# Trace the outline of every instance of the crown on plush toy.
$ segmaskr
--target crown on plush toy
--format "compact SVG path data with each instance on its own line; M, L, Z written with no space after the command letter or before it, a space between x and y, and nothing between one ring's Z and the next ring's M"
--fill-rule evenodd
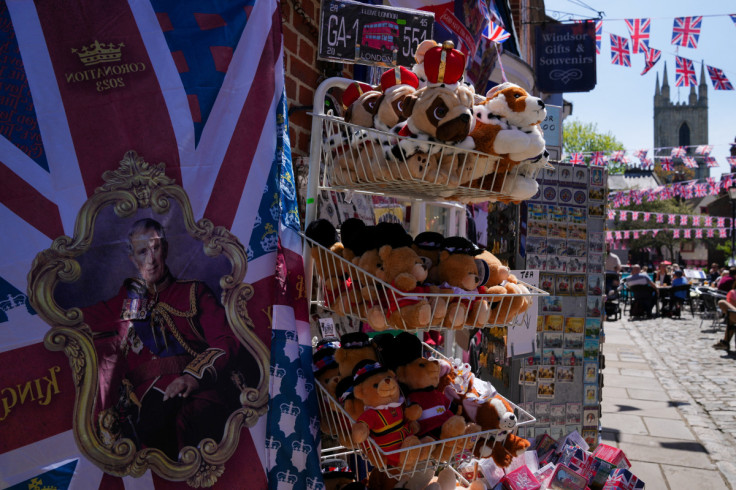
M381 89L385 92L392 87L404 84L409 85L416 89L418 88L419 82L418 78L412 71L405 67L401 66L397 66L385 71L382 75L380 81Z
M353 375L353 384L354 386L358 385L371 375L389 371L388 368L382 365L381 363L368 360L363 360L355 367Z
M342 102L345 108L349 107L354 102L364 93L373 90L372 86L368 84L360 82L353 82L345 89L342 95Z
M426 76L429 83L436 84L452 84L456 83L462 78L465 67L466 61L465 55L458 50L454 49L454 43L451 41L445 41L441 46L437 46L428 50L425 55L424 62L424 67Z

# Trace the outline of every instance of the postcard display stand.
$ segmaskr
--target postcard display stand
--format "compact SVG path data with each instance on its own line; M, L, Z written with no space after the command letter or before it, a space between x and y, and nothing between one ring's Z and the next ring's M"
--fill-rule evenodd
M310 223L319 217L321 209L335 204L334 193L345 192L340 199L354 199L358 196L382 195L434 202L438 196L501 198L508 197L507 187L513 187L513 175L509 173L497 182L495 176L475 187L448 184L435 175L410 173L401 161L394 163L388 174L374 171L374 165L384 163L368 138L356 138L355 134L366 130L344 123L342 118L327 114L315 113L313 117L306 198L305 223ZM414 464L393 466L385 464L385 458L400 456L403 450L384 452L371 439L359 444L351 440L349 429L354 421L342 407L322 386L318 386L321 424L331 429L330 445L323 442L322 460L342 459L362 472L368 470L367 461L392 477L401 478L412 474L446 466L449 461L436 455L449 454L470 456L473 447L484 439L496 437L495 430L423 444L418 448L431 456ZM500 304L496 311L504 311L503 305L515 296L548 297L545 291L527 284L530 293L515 295L481 295L474 293L452 295L405 293L375 277L322 246L304 237L304 247L306 290L310 292L310 304L318 310L331 312L338 322L340 317L351 317L353 321L365 321L364 312L352 310L351 301L339 303L333 299L333 291L326 290L323 279L329 271L339 270L348 283L366 285L375 294L372 303L382 308L384 303L400 303L404 297L426 296L426 300L435 306L439 299L447 301L470 301L479 297ZM461 175L496 158L482 153L452 148L434 143L435 147L429 151L450 162L450 169ZM345 89L353 80L332 77L321 84L315 93L314 108L323 108L328 91L333 88ZM529 412L509 401L515 407L519 431L534 423L535 419ZM489 319L483 329L514 325L515 318L501 318L498 314ZM527 167L521 164L523 174L535 179L543 168L553 168L549 165ZM475 319L468 317L451 319L456 328L474 328ZM446 337L452 338L452 334L443 327L441 320L414 332L430 330L445 330ZM368 134L380 139L397 138L391 134L368 129ZM398 330L410 329L405 324L395 325ZM452 464L462 461L462 457L453 456ZM442 354L432 350L432 355L439 358Z
M527 429L527 438L545 433L557 439L576 429L593 448L598 442L601 389L602 385L600 344L603 339L602 322L604 315L604 238L606 183L605 168L559 164L555 170L545 170L540 183L540 192L527 203L526 269L540 269L540 288L551 294L539 300L538 331L534 354L519 362L518 372L520 389L519 404L537 417L536 426Z

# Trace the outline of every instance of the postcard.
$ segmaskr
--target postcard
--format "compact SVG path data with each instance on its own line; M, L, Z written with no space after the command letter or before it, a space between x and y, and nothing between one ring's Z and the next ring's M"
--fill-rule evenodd
M599 388L597 384L584 384L584 396L583 403L587 405L593 405L598 403L598 388Z
M547 315L545 318L545 332L549 331L558 332L563 332L563 327L564 317L561 315ZM559 297L551 297L542 297L545 298L555 298L559 299Z
M572 333L564 333L564 349L584 349L584 340L582 334Z
M582 404L578 402L568 402L566 405L566 424L577 424L581 423L582 414L581 412L582 408Z
M561 425L565 423L565 417L566 403L561 403L557 404L553 403L550 409L550 421L552 425Z
M563 383L570 383L574 382L574 367L570 366L556 366L556 378L558 382Z
M565 320L565 330L564 328L565 333L578 333L582 334L584 332L585 318L579 317L566 317Z
M555 393L555 382L542 382L540 381L537 386L537 397L541 399L554 399ZM597 397L597 391L596 394Z
M584 361L583 368L583 383L598 383L598 361Z
M598 406L589 407L585 406L587 407L583 407L583 423L584 427L598 427L599 417L599 410Z
M537 423L550 423L550 402L535 402L535 409L534 414L537 419Z
M563 348L563 334L560 330L560 332L547 332L543 333L543 341L542 348Z
M582 365L583 361L583 350L577 349L563 349L562 356L562 360L561 364L564 366L578 366Z

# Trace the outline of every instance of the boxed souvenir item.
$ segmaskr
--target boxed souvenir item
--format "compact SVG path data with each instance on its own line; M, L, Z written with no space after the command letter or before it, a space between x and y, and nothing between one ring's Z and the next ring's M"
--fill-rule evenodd
M542 486L527 466L520 466L519 468L509 473L501 480L502 488L505 490L539 490Z
M587 480L582 476L577 473L570 468L562 464L558 464L546 487L549 490L585 490L587 485Z
M637 490L645 488L645 483L634 475L627 469L618 468L614 470L608 478L602 490Z
M598 464L596 459L593 454L575 445L566 445L563 449L557 463L567 466L582 476L589 482L596 473Z
M605 444L598 445L593 454L596 458L613 464L618 468L629 469L631 465L622 450Z

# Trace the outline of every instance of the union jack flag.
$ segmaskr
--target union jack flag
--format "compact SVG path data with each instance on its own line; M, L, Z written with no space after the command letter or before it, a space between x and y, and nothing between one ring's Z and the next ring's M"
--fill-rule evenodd
M624 222L622 221L627 221L628 217L628 211L624 210L620 211L619 212L619 221Z
M698 215L693 215L692 218L693 226L700 226L700 221L701 217Z
M685 86L683 87L695 86L697 83L695 72L692 60L676 56L676 73L675 86L678 87Z
M253 285L250 293L231 290L248 297L252 333L263 343L264 361L288 369L279 387L265 372L267 413L253 415L253 428L243 430L230 460L217 463L217 488L242 488L247 478L249 488L277 488L276 471L288 471L302 482L320 473L318 448L317 400L312 371L308 303L300 285L304 275L295 182L290 153L281 12L278 0L157 0L150 2L119 0L79 0L67 5L22 0L0 3L0 22L3 26L3 82L0 86L0 111L8 116L0 141L0 215L9 240L3 242L5 260L0 266L0 298L29 289L27 274L35 255L61 235L74 236L77 212L104 182L103 173L115 171L127 150L135 150L149 165L155 180L157 167L182 188L191 205L192 227L206 219L236 235L248 255L245 282ZM0 339L0 368L5 374L19 352L37 352L28 364L64 363L72 397L54 399L48 411L34 410L34 430L13 430L15 422L6 419L0 458L3 485L13 485L66 460L80 461L70 478L73 488L189 488L186 483L169 481L149 470L134 482L104 473L77 450L72 425L74 389L68 363L43 347L43 335L50 330L38 314L29 312L19 317L2 316L2 331L14 332ZM192 244L187 251L177 247L178 261L168 264L186 280L206 252ZM125 209L127 223L172 203L155 189L148 209ZM279 405L290 402L299 414L286 420L280 417ZM111 239L94 235L99 249L114 251ZM172 242L187 234L183 226L169 229ZM294 442L313 449L309 454L292 451ZM177 211L181 221L187 218L179 207L164 217L169 220ZM119 221L111 211L97 221Z
M602 20L598 20L597 22L596 20L595 30L596 50L596 54L600 54L601 50L602 36Z
M729 236L729 229L723 228L719 228L718 230L720 238L725 238Z
M706 227L710 227L713 226L713 219L711 216L707 216L703 219L705 219L705 225Z
M688 228L683 230L683 238L691 238L691 229Z
M660 59L662 54L661 50L649 47L644 48L645 60L645 66L641 74L641 75L645 75Z
M577 152L570 154L570 163L573 165L583 165L585 164L584 157L583 153Z
M510 37L510 33L505 30L503 26L499 25L492 21L490 21L483 32L483 36L484 36L492 42L501 43L505 42Z
M591 165L600 166L604 166L607 160L607 157L606 157L604 152L600 151L595 151L597 152L592 152L591 157Z
M698 166L696 161L694 157L686 156L682 158L683 164L688 168L697 168Z
M653 160L645 157L639 160L643 168L645 168L645 169L653 166Z
M714 89L715 90L734 90L733 86L724 73L721 69L706 65L709 76L711 79Z
M656 218L656 223L663 223L663 221L664 215L660 213L657 213L655 214Z
M694 17L682 17L674 19L673 32L671 44L689 48L697 48L697 45L701 29L702 16L698 16Z
M702 238L703 236L703 230L701 229L696 229L695 232L695 238Z
M718 217L716 226L719 227L724 227L725 225L725 217Z
M688 220L688 216L686 215L679 215L680 219L680 225L687 225Z
M645 158L646 158L647 155L649 150L647 149L639 149L641 150L636 150L633 154L635 157L641 160Z
M624 37L613 34L610 34L611 42L611 52L612 64L629 67L631 66L628 39Z
M608 210L610 211L607 211L607 219L609 220L613 220L615 219L616 211L612 210Z
M663 157L665 158L660 158L660 164L663 171L672 171L673 169L673 163L671 158Z
M678 147L673 147L671 151L671 158L681 158L685 156L687 152L685 147L684 146L680 146Z
M650 18L642 18L640 19L626 19L625 22L629 31L632 44L632 54L636 54L640 52L646 53L649 45L650 27Z
M709 238L713 238L715 234L715 230L712 228L708 229L707 230L706 236Z
M736 171L736 157L728 156L730 157L726 157L726 159L730 166L730 168L732 172Z
M620 151L613 151L611 154L611 155L610 159L614 161L619 161L624 157L625 153L625 151L618 150Z
M650 218L651 214L650 212L644 212L643 215L643 220L644 222L648 222Z
M680 229L674 229L673 232L673 238L678 239L676 238L680 238Z
M668 224L676 225L676 215L669 215L668 218Z
M703 155L709 155L712 150L713 147L709 145L700 145L696 147L695 152L696 154Z
M703 159L706 163L707 167L712 168L717 168L719 165L714 157L709 156L707 156Z

